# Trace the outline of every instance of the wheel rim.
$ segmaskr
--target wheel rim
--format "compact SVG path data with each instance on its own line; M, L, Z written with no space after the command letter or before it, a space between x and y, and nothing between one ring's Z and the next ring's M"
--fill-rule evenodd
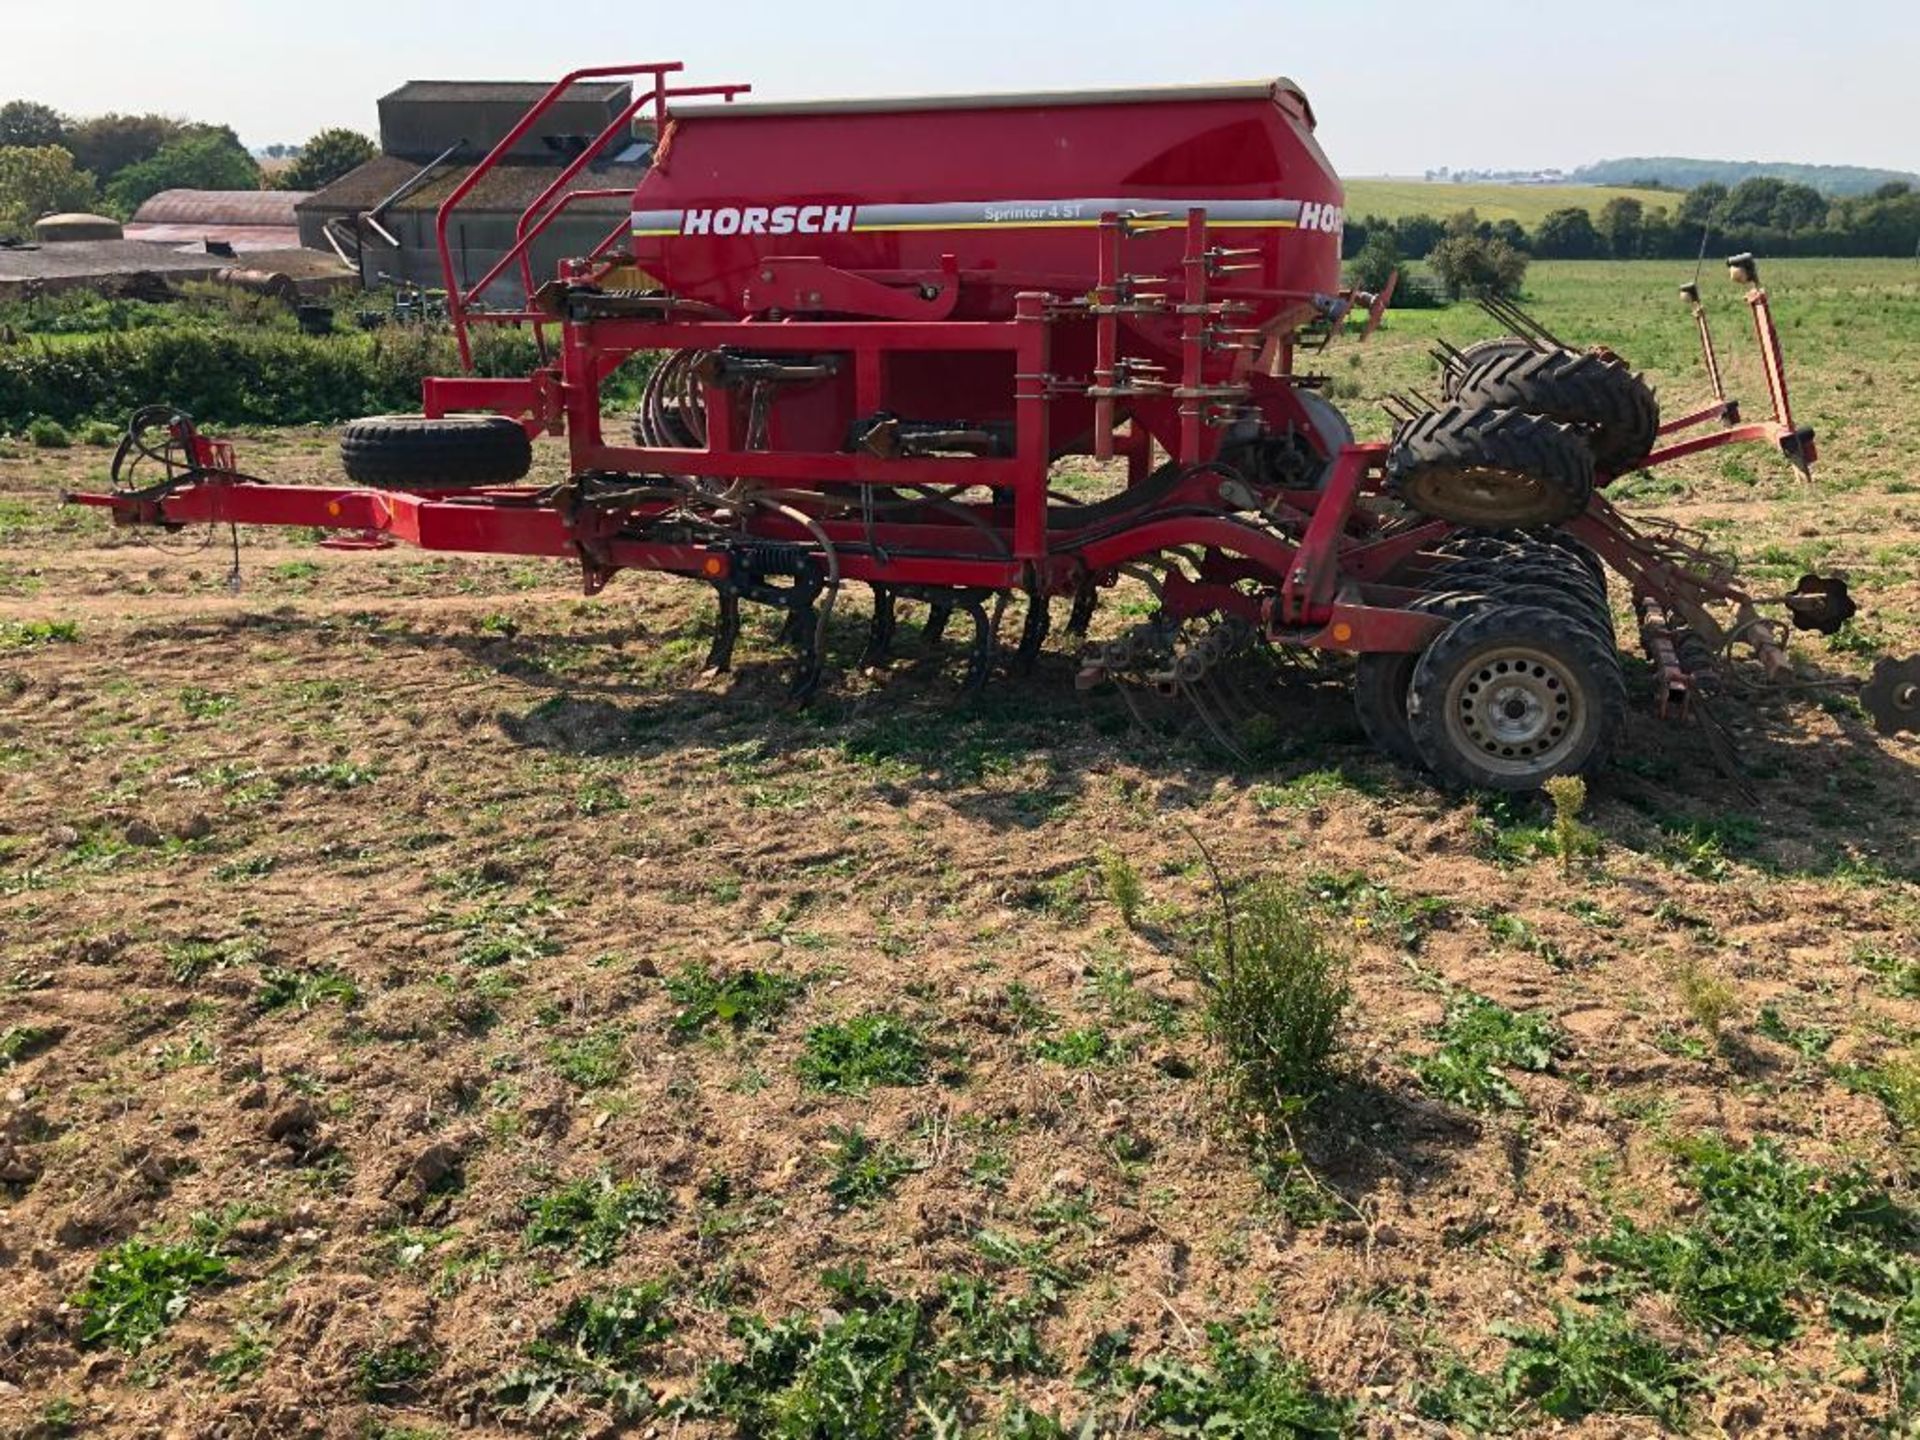
M1487 651L1462 668L1447 689L1444 716L1449 741L1489 772L1517 776L1547 772L1573 755L1583 734L1586 708L1579 684L1569 668L1550 654L1522 646L1505 646Z
M1535 477L1512 470L1478 466L1461 468L1419 477L1405 489L1405 497L1419 511L1454 523L1495 528L1514 528L1555 519L1549 493Z

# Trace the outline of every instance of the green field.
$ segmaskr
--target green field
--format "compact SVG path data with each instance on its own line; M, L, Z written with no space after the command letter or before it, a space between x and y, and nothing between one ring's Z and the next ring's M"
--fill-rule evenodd
M1585 208L1596 214L1610 199L1620 196L1638 199L1650 209L1656 206L1676 207L1680 196L1672 191L1582 185L1534 186L1434 182L1388 177L1345 179L1346 211L1355 218L1371 214L1391 219L1420 213L1443 217L1471 207L1487 221L1511 219L1531 228L1553 210L1571 207Z

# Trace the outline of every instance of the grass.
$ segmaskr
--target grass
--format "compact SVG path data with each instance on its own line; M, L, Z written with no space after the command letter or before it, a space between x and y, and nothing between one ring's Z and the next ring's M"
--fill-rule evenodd
M838 1093L859 1094L877 1086L914 1086L926 1081L931 1061L928 1043L917 1027L891 1012L873 1011L845 1021L818 1025L808 1032L804 1049L795 1066L808 1088Z
M1292 892L1268 884L1233 898L1190 964L1205 990L1204 1025L1214 1052L1214 1077L1236 1121L1251 1133L1276 1139L1284 1133L1288 1122L1329 1085L1350 999L1347 954Z
M141 1350L185 1311L194 1292L220 1283L230 1278L227 1263L196 1240L178 1244L156 1243L133 1237L98 1258L86 1283L72 1302L83 1318L79 1336L83 1344L108 1344L131 1353Z
M1508 1076L1509 1071L1543 1072L1551 1069L1561 1038L1549 1019L1539 1014L1512 1011L1485 997L1461 990L1450 997L1437 1037L1440 1046L1432 1053L1409 1062L1425 1088L1437 1097L1475 1110L1524 1109L1524 1097Z

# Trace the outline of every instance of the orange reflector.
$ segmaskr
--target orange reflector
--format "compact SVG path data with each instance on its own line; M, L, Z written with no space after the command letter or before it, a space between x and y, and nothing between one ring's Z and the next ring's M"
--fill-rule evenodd
M331 516L339 516L342 512L342 507L338 501L329 501L327 507L327 513Z
M718 557L710 556L704 561L703 568L705 574L712 577L718 577L724 572L724 562Z
M1353 630L1351 625L1344 623L1338 623L1332 629L1332 636L1336 642L1345 643L1352 638Z

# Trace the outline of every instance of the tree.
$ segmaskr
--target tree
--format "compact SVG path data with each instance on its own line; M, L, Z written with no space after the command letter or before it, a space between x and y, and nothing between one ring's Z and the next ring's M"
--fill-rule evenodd
M1651 259L1685 253L1693 238L1685 235L1677 229L1665 206L1655 206L1644 214L1641 232L1641 253Z
M322 130L306 143L296 160L280 177L283 188L295 190L319 190L371 159L378 153L373 141L364 135L344 128Z
M1724 220L1723 212L1730 192L1723 183L1709 181L1701 184L1688 191L1679 207L1677 219L1681 225L1698 228L1710 223L1719 224Z
M1389 227L1381 227L1372 234L1364 247L1349 267L1349 283L1359 290L1376 293L1383 290L1392 274L1401 267L1401 256Z
M1461 227L1439 242L1428 256L1428 263L1450 298L1458 299L1463 293L1476 292L1509 295L1518 293L1528 265L1528 257L1502 240L1482 237L1471 228Z
M14 100L0 106L0 147L37 148L64 144L66 123L61 115L49 106L27 100Z
M1789 183L1784 186L1777 199L1770 216L1771 224L1792 234L1804 230L1816 228L1825 223L1829 208L1829 201L1825 195L1808 185Z
M1517 221L1510 218L1504 218L1492 224L1492 237L1500 240L1519 251L1531 251L1532 247L1531 240L1523 226Z
M1632 258L1640 253L1644 221L1644 207L1638 199L1625 196L1612 197L1602 208L1598 220L1598 231L1605 241L1609 254L1618 259Z
M72 154L58 146L35 147L0 147L0 235L23 237L30 234L33 222L48 213L89 209L94 203L94 177L76 168Z
M1593 258L1600 250L1600 237L1588 212L1582 208L1568 207L1549 212L1534 231L1534 253L1542 259L1574 259Z
M1728 226L1762 227L1771 224L1774 211L1787 187L1785 182L1768 176L1755 176L1741 181L1727 196L1724 219Z
M107 188L108 199L118 211L130 215L149 197L167 189L248 190L260 188L261 176L258 165L238 143L230 130L207 128L164 145L155 156L124 169Z
M186 128L182 122L158 114L124 115L111 113L74 122L69 128L67 142L78 164L95 174L105 186L126 169L154 157L164 146L180 138Z
M1430 215L1401 216L1393 222L1394 240L1401 254L1419 256L1427 253L1445 236L1445 225Z

